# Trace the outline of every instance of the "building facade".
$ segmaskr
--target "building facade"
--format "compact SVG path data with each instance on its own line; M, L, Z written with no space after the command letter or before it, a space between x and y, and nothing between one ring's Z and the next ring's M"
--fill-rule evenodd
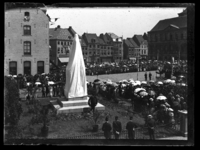
M184 12L177 14L179 15L178 17L162 20L161 20L154 26L152 30L148 32L149 53L149 59L166 60L171 60L174 56L175 60L179 60L179 59L183 60L187 59L187 10L182 11Z
M134 47L131 42L127 39L123 40L123 46L124 54L124 58L122 59L127 60L135 60L135 52L133 51L135 51Z
M49 37L50 35L49 42L51 47L50 54L50 59L51 63L56 64L58 66L67 65L67 64L69 60L69 53L72 47L73 40L74 34L70 32L72 28L73 27L65 28L61 28L59 25L55 28L50 28L49 31Z
M148 55L148 44L147 40L144 39L142 35L135 35L134 34L133 39L135 42L139 47L139 53L140 57L146 59Z
M49 18L46 14L46 10L37 8L18 8L14 9L10 9L5 11L5 46L4 57L5 55L4 64L4 71L5 75L12 74L12 75L23 74L27 74L34 75L38 73L49 73Z
M116 62L122 61L123 59L123 38L118 36L113 33L106 33L105 35L110 38L112 42L111 44L113 47L112 46L113 52L113 60Z

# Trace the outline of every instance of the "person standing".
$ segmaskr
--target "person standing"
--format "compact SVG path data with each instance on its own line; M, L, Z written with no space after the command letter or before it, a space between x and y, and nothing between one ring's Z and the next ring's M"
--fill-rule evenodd
M105 120L107 122L104 123L102 127L102 131L104 131L104 135L106 139L111 139L111 132L112 128L110 123L108 121L108 117L106 117Z
M149 135L151 140L155 140L154 131L155 122L152 116L153 115L148 115L147 123Z
M113 121L113 134L115 135L115 139L119 139L120 134L122 130L122 126L120 121L118 121L118 116L115 116L115 121Z
M151 80L152 75L150 71L149 74L149 80Z
M145 81L147 81L147 73L146 71L144 75L145 77Z
M98 100L96 96L95 95L95 94L91 96L88 101L88 104L91 108L90 112L91 111L92 111L94 115L95 108L98 102Z
M46 87L46 97L48 97L49 91L49 87L47 83L45 87Z
M135 130L137 127L137 125L133 122L133 118L134 117L130 116L130 120L129 121L126 125L126 128L128 132L128 138L131 139L135 139Z
M51 99L53 96L53 87L51 85L49 88L50 94Z

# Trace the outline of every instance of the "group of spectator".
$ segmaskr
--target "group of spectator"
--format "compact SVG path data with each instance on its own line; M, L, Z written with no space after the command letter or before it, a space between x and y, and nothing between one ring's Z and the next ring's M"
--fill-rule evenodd
M106 116L105 121L102 126L102 129L104 133L105 138L107 139L111 139L111 133L113 130L113 134L115 138L115 139L119 139L120 135L122 131L122 125L120 121L118 120L118 116L115 116L115 121L113 121L112 126L110 122L109 124L109 118L107 117ZM133 121L133 117L131 115L129 119L129 120L126 125L126 129L128 134L128 139L135 139L135 131L138 127L136 123ZM147 122L146 122L148 126L148 130L150 138L150 139L155 140L154 132L154 128L155 124L153 119L151 115L149 115L148 118Z

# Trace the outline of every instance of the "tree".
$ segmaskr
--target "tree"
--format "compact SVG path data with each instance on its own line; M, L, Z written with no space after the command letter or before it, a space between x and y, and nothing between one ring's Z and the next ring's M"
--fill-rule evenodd
M20 118L22 111L21 105L19 101L19 91L18 86L14 79L13 79L9 77L5 76L4 79L4 110L5 114L4 119L5 122L4 123L6 128L5 129L7 132L9 138L13 138L13 137L17 136L18 122Z

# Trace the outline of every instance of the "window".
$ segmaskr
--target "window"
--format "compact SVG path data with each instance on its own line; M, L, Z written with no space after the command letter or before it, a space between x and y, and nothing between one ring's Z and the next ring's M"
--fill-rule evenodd
M93 46L89 45L90 48L93 48L91 47Z
M87 52L84 54L87 55Z
M170 40L173 40L173 36L171 32L170 35Z
M25 12L24 15L24 21L29 21L30 19L30 13L29 12Z
M60 48L58 46L58 55L60 52Z
M37 64L37 70L38 74L40 74L44 73L44 61L38 61Z
M34 24L34 28L36 28L36 24Z
M60 41L57 41L58 46L60 43Z
M9 40L9 45L10 43L10 38Z
M9 63L9 74L13 75L17 75L17 62L16 61L12 61L10 62Z
M61 53L63 53L63 48L61 48Z
M24 25L23 29L24 27L24 35L31 35L31 26L27 25Z
M24 64L24 74L29 75L31 75L31 62L29 61L25 61Z
M8 27L10 27L10 22L8 22Z
M24 55L31 55L31 42L29 41L25 41L24 44Z

